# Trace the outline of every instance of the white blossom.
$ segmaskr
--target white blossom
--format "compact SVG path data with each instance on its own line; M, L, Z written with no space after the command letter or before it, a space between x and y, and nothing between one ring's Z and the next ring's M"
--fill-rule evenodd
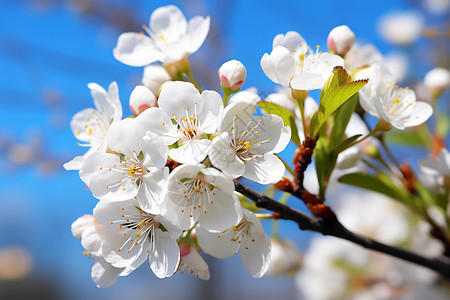
M301 90L308 90L321 89L328 78L332 73L334 67L340 65L344 65L344 60L337 55L319 52L319 47L315 53L310 49L303 38L296 32L291 31L284 35L280 34L275 37L273 43L273 51L269 54L264 54L261 60L261 66L264 72L269 79L284 86L288 86L294 89Z
M189 229L198 221L201 226L208 230L217 231L222 231L237 224L242 218L241 206L237 197L233 194L234 190L234 184L232 180L216 169L212 168L206 168L203 164L189 165L186 164L178 167L170 174L168 182L168 188L167 211L165 216L173 222L178 227L185 230Z
M144 66L152 63L158 61L165 63L173 63L198 50L203 43L209 31L210 19L197 16L187 21L183 14L176 6L170 5L158 8L151 14L149 25L143 27L148 36L140 33L128 32L120 35L116 47L113 52L115 58L125 64L132 66Z
M180 247L180 256L181 254L180 262L178 270L181 274L186 273L190 274L197 278L204 280L210 280L210 275L209 268L207 264L202 257L198 252L194 244L192 243L186 243L186 246L183 242L179 243Z
M396 45L408 45L416 41L419 37L421 33L423 26L424 21L421 15L417 13L408 11L402 12L395 12L389 13L385 15L379 20L378 29L380 35L389 42Z
M96 83L89 83L88 86L91 91L91 94L94 101L95 109L89 108L83 110L74 115L71 122L71 128L73 133L76 138L85 144L79 144L80 146L91 147L83 156L78 156L63 165L66 170L79 170L85 158L97 151L102 152L106 152L106 138L111 124L122 119L122 108L119 97L117 83L113 82L109 85L108 92Z
M180 251L176 239L181 235L181 231L167 220L161 216L148 213L140 207L137 200L135 198L124 201L116 202L100 201L94 209L94 217L101 224L106 226L110 229L105 233L102 248L103 255L106 261L116 268L122 268L126 267L135 269L149 259L150 267L157 277L162 278L171 276L177 270L180 258Z
M169 156L174 160L180 163L191 163L200 162L206 158L211 142L206 135L216 133L222 117L223 106L222 99L218 93L214 91L204 91L200 94L193 84L185 82L177 81L175 82L166 82L163 86L158 101L159 107L148 109L138 116L137 119L145 130L149 130L158 134L168 146L177 142L177 147L173 148L169 150Z
M425 75L424 82L426 88L431 91L441 92L449 88L450 86L450 72L448 69L440 68L435 68L431 70Z
M429 158L422 159L419 164L421 171L428 175L430 175L434 177L437 183L441 186L445 186L450 187L450 154L446 148L442 148L439 154L437 159Z
M243 218L237 225L221 232L210 232L200 226L197 229L197 235L199 244L206 253L218 258L225 259L238 252L240 248L241 260L253 277L258 278L263 276L269 267L270 261L271 243L260 222L253 213L243 208Z
M369 78L369 83L359 91L360 101L361 105L367 113L372 115L389 123L398 129L404 130L407 127L411 127L419 125L425 122L432 114L432 107L428 103L417 101L414 91L407 88L401 88L395 85L392 74L381 64L375 64L370 67L357 72L356 79Z
M159 214L159 207L165 196L168 172L166 165L168 148L157 134L150 132L145 133L136 119L127 118L113 125L108 136L108 145L110 149L121 155L100 152L94 153L85 160L80 171L80 177L88 186L95 197L105 201L121 201L137 197L140 206L147 211L155 214Z
M220 126L220 134L213 140L209 154L209 157L213 165L234 178L242 176L262 184L275 183L279 181L284 174L285 170L284 164L274 154L282 151L286 147L290 140L291 132L290 127L285 127L281 118L275 115L252 116L256 109L255 105L244 101L240 101L229 105L225 108L224 117Z

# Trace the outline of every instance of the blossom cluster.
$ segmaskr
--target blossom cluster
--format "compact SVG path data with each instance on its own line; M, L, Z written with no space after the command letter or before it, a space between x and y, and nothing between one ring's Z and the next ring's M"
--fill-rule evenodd
M377 143L370 138L377 131L386 131L394 127L400 130L424 123L433 113L432 105L417 100L413 89L397 87L395 77L377 53L354 44L355 36L347 26L340 26L332 30L328 38L329 52L321 52L319 45L314 52L301 35L293 30L274 38L271 52L263 55L260 64L267 77L279 85L277 92L262 99L252 90L240 91L247 74L244 64L236 60L227 61L217 72L224 96L213 90L202 90L191 74L188 56L198 50L208 34L211 19L198 16L188 21L177 7L171 5L155 9L143 33L121 33L113 53L117 60L131 66L145 66L141 85L136 85L129 98L130 109L134 115L124 118L116 82L112 82L106 90L94 82L88 85L96 108L83 109L72 118L71 126L74 136L90 150L63 165L68 170L77 170L81 179L99 201L92 214L81 217L72 224L73 235L80 240L86 252L95 262L92 268L92 278L99 287L107 287L115 283L118 276L126 276L147 261L155 275L160 278L172 276L175 272L188 273L205 280L210 278L208 266L202 257L202 252L223 260L239 252L243 263L253 277L262 277L266 272L277 273L295 272L300 267L294 247L281 240L270 240L260 221L264 216L243 207L243 196L235 191L235 181L244 178L264 185L275 184L286 175L286 164L277 154L283 151L291 140L298 145L312 134L312 128L325 107L307 94L310 90L323 89L322 94L335 74L342 70L346 81L334 90L346 85L359 84L359 101L365 112L379 119L379 124L371 131L357 113L349 114L342 138L356 137L347 149L338 152L331 168L348 169L358 164L363 151ZM269 266L276 252L291 257L296 263L280 263L281 267ZM434 174L440 170L434 161L423 160L423 168ZM257 110L261 102L280 108L278 112ZM448 152L442 152L442 160L448 160ZM294 120L288 123L285 112ZM448 180L439 178L441 185Z

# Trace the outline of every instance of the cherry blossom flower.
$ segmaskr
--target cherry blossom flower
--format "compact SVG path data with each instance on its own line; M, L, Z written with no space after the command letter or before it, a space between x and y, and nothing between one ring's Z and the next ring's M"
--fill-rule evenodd
M79 144L80 146L91 147L83 156L78 156L63 165L66 170L79 170L85 158L97 151L106 152L106 136L112 123L119 121L122 117L122 108L119 97L117 83L113 82L109 85L108 92L96 83L89 83L88 86L91 91L91 94L94 101L95 109L89 108L83 110L74 115L71 122L71 128L74 135L77 139L87 144Z
M232 180L216 169L212 168L207 168L201 164L195 165L183 165L176 168L169 176L168 185L167 210L165 216L173 222L178 227L185 230L189 229L198 221L205 229L215 231L222 231L237 224L242 218L242 214L240 202L234 194L234 185Z
M72 225L72 232L75 237L81 240L81 244L85 250L83 254L87 255L94 261L91 272L91 277L98 287L105 288L114 284L117 280L117 276L126 276L134 269L130 268L115 268L102 257L101 245L104 234L108 228L98 223L97 223L92 215L84 215L76 220Z
M209 155L212 164L224 172L235 178L241 176L263 184L278 182L284 174L285 168L280 159L273 154L282 151L286 147L290 140L291 132L290 127L285 127L281 118L275 115L252 116L256 109L254 104L243 101L239 101L227 106L224 112L224 117L221 124L220 129L221 134L214 138Z
M164 83L158 101L159 107L148 109L136 118L144 129L157 133L164 141L167 145L171 145L177 142L177 147L173 148L169 150L169 156L174 160L180 163L190 163L201 162L207 155L207 150L211 142L208 138L208 135L216 132L221 120L223 108L222 99L218 93L214 91L204 91L200 94L193 84L179 81L175 82L170 82Z
M416 102L416 96L413 90L406 88L399 88L394 82L392 74L382 64L375 64L370 67L357 72L356 79L369 78L369 83L359 91L360 101L361 105L367 113L372 115L387 122L398 129L404 130L407 127L411 127L419 125L426 121L432 114L432 107L428 103L422 102Z
M319 52L319 47L315 53L310 49L303 38L296 32L291 31L284 35L280 34L275 37L273 43L273 51L269 54L264 54L261 60L261 66L264 72L269 79L284 86L288 86L294 89L301 90L308 90L321 89L328 78L332 73L333 67L344 64L344 60L337 55Z
M421 15L415 12L405 11L403 12L395 12L389 13L385 15L379 20L378 29L381 36L389 42L396 45L408 45L414 42L419 38L421 33L424 26L424 21Z
M162 278L171 276L177 270L180 258L180 251L176 239L181 235L181 231L160 215L151 214L143 210L139 205L137 200L134 198L125 201L117 202L100 201L94 209L94 217L101 224L108 226L109 230L105 233L102 248L103 255L106 261L116 268L122 268L126 267L135 269L141 265L149 258L150 267L157 277Z
M168 172L166 165L168 148L157 134L148 132L146 136L136 119L127 118L113 125L107 138L109 149L121 155L99 152L93 154L86 159L80 171L80 177L88 186L96 198L107 201L123 201L137 196L140 206L147 211L155 214L159 214L159 207L165 196Z
M208 231L200 225L197 229L197 235L199 244L206 253L218 258L224 259L229 257L234 254L240 249L240 253L242 261L253 277L258 278L264 275L270 263L271 243L260 222L256 216L250 211L243 209L243 218L237 225L218 233Z
M209 31L210 21L209 17L204 18L200 16L194 17L188 22L182 13L176 6L168 5L157 9L151 14L149 25L143 27L148 36L141 33L128 32L120 35L116 47L113 52L115 58L125 64L132 66L144 66L152 63L158 61L165 63L173 63L198 50L203 43Z

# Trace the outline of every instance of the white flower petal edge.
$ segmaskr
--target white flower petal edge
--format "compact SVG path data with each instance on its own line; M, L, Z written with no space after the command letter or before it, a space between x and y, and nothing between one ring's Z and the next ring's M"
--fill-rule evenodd
M176 81L178 82L166 82L163 86L158 100L159 108L149 108L139 115L136 119L144 130L152 131L160 135L168 146L178 141L178 148L174 148L169 151L169 156L176 161L180 163L195 163L203 161L206 157L208 153L208 149L211 142L206 135L211 134L216 132L222 118L223 110L222 100L219 94L213 91L203 91L201 95L192 83Z
M393 76L383 65L376 63L370 67L361 71L356 74L356 79L369 78L369 84L362 88L359 92L361 105L366 112L389 123L398 129L402 130L407 127L411 127L419 125L425 122L432 114L432 108L430 104L423 102L417 102L415 92L407 88L400 88L394 83Z
M213 231L221 231L237 224L242 219L242 209L239 201L234 194L234 185L232 180L219 171L213 168L207 168L201 164L195 165L183 165L176 168L169 176L168 185L167 210L164 215L168 219L173 221L175 225L184 230L190 229L197 221L204 227Z
M130 32L121 34L118 40L117 45L113 52L115 58L125 64L133 66L144 66L156 61L160 61L164 63L170 63L178 61L190 54L195 52L203 43L209 31L210 23L209 17L205 18L198 16L191 19L188 23L182 13L176 6L168 5L157 9L152 13L149 23L149 27L144 26L145 31L148 35Z
M250 179L263 184L278 182L283 175L285 169L282 163L273 153L282 152L289 142L291 134L290 127L285 127L281 118L275 115L256 116L252 116L256 108L250 103L244 101L240 101L227 106L224 113L224 117L221 124L220 129L222 133L213 140L209 153L209 157L213 165L235 178L241 176L248 177Z
M193 244L189 250L188 254L181 257L179 269L180 273L188 273L203 280L210 280L210 275L209 268L207 264L202 257L195 248Z
M91 147L83 156L78 156L69 162L64 164L65 170L80 170L83 160L91 154L97 151L106 152L106 136L112 123L119 121L122 117L122 109L118 93L117 82L113 82L109 85L108 92L96 83L88 83L94 101L95 109L89 108L83 110L74 115L70 124L73 133L76 138L86 144L79 144L80 146Z
M199 244L206 253L218 258L226 258L234 254L240 249L242 261L253 277L258 278L263 276L269 267L270 261L271 243L260 222L253 213L243 208L243 218L239 224L220 233L210 232L200 226L197 229L197 235Z
M176 270L178 266L180 258L180 252L176 239L181 235L181 231L162 216L150 214L141 209L136 199L131 199L121 202L106 202L100 201L94 209L94 216L99 223L109 227L109 231L105 235L105 240L101 247L106 261L117 267L128 267L137 268L149 258L150 267L157 277L162 278L171 276Z

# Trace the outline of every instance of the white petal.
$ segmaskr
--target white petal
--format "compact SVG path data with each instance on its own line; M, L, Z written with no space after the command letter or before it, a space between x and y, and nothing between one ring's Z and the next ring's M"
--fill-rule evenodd
M249 179L262 184L269 184L278 182L283 176L285 172L285 166L279 158L272 154L267 154L262 157L257 157L253 158L245 163L245 171L242 176Z
M219 187L224 193L233 194L235 190L234 185L234 184L231 178L225 175L225 174L214 168L207 168L201 171L205 176L206 181L214 185Z
M208 154L211 142L209 139L202 139L198 140L190 140L186 142L182 146L178 148L174 148L169 150L169 156L174 160L180 163L195 163L200 162L204 160Z
M155 275L159 278L169 277L177 270L180 258L180 252L179 247L176 240L172 239L168 232L163 232L158 228L156 232L155 243L155 249L150 254L150 266Z
M138 202L140 207L145 211L152 214L160 214L160 206L166 195L166 189L168 173L168 168L163 169L157 170L145 175L142 177L141 186L137 195Z
M273 49L277 47L277 46L281 46L287 48L292 53L294 49L296 55L302 54L306 54L308 49L308 46L306 42L302 36L298 33L294 31L290 31L285 34L287 35L279 34L274 38L272 47Z
M404 125L407 127L411 127L419 125L427 121L432 114L433 112L432 106L425 102L419 101L415 103L414 108L410 115L410 116L406 121L405 119Z
M172 122L168 115L160 108L153 107L146 110L139 115L136 119L140 124L144 131L151 131L159 135L164 141L168 145L172 144L180 139L180 135L177 131L176 126L172 124Z
M248 129L247 126L256 110L256 106L255 104L243 101L238 102L227 105L224 111L224 116L220 126L220 132L228 131L231 135L233 131L240 135L244 130Z
M115 284L119 275L123 270L122 268L116 268L107 262L101 257L96 257L95 259L96 263L92 266L91 273L91 277L98 287L102 288L106 288Z
M262 277L268 269L270 263L271 257L271 244L270 240L265 232L260 233L252 235L245 236L242 242L240 253L242 261L245 266L249 271L253 277L258 278Z
M167 6L160 7L154 10L150 18L149 25L151 30L157 35L164 34L170 40L176 40L186 33L187 27L187 23L186 19L182 13L179 8L173 5L169 5Z
M201 226L198 226L196 230L198 242L203 251L208 254L217 258L224 259L236 254L239 249L240 244L231 240L233 237L235 232L231 229L230 229L225 232L218 233L210 232Z
M148 242L144 242L146 245L145 249L142 244L138 246L129 249L130 252L126 249L121 248L128 239L128 236L124 236L123 234L115 231L109 230L105 235L105 239L102 245L102 250L105 260L112 264L114 267L121 268L126 267L132 264L133 262L138 261L142 264L146 259L142 260L142 256L148 257L146 250L148 248ZM122 251L117 251L120 247Z
M117 121L121 119L123 114L122 107L119 96L118 86L116 82L114 81L109 85L108 90L108 98L107 98L109 103L112 107L114 112L113 113L113 117L115 121Z
M199 92L192 83L177 81L169 81L163 84L158 101L159 107L168 115L172 118L176 118L180 119L181 117L188 118L188 115L195 118L195 115L202 111L204 101Z
M128 32L120 34L116 47L113 51L113 54L116 59L125 64L138 67L140 66L144 66L161 59L161 53L155 48L151 39L143 34L139 33Z
M239 201L234 194L229 194L225 193L218 189L216 189L213 191L215 195L210 197L203 207L198 220L199 224L207 230L219 232L227 229L235 225L237 225L242 218L241 206Z
M64 164L63 165L64 169L67 170L77 170L81 169L83 163L85 158L84 156L78 156L76 157L70 161Z
M200 47L202 45L208 34L210 26L210 18L208 17L205 18L200 16L197 16L189 20L187 31L187 34L190 38L190 43L189 52L192 53L196 52Z
M209 280L210 276L210 274L208 266L202 257L197 251L193 245L190 250L189 254L186 255L181 258L182 263L187 267L188 271L194 271L193 275L203 280Z
M266 53L262 58L260 63L263 70L267 77L273 81L280 84L284 86L289 86L290 81L295 71L295 61L288 49L280 46L279 46L272 50L270 56Z
M325 81L323 77L319 74L304 71L298 74L293 78L291 82L291 86L293 89L302 90L308 90L321 89L325 83Z
M201 95L204 101L204 103L202 111L198 113L198 118L201 124L200 127L202 132L210 134L216 132L219 126L222 119L223 109L223 103L222 98L217 92L213 91L203 91Z
M145 133L144 130L136 120L137 119L128 118L114 123L111 126L107 136L107 143L109 148L114 151L120 153L124 154L127 156L133 156L133 153L137 152L137 156L142 149L141 141Z
M164 141L155 133L147 131L145 136L143 137L141 142L142 144L142 150L145 154L143 163L147 168L154 167L161 169L166 165L168 153L168 148Z
M289 142L291 137L291 132L290 127L285 127L282 119L278 116L273 114L262 116L256 116L252 119L254 120L252 126L256 127L259 122L259 125L256 130L252 138L251 148L251 152L255 154L276 153L283 151Z
M234 148L230 146L231 139L228 132L223 132L218 136L214 138L211 144L211 148L209 153L209 157L213 165L234 178L236 178L240 176L244 173L245 167L244 163L237 157L236 152Z
M81 237L81 243L84 249L89 252L93 255L96 256L100 256L102 255L101 250L101 244L103 239L102 236L107 230L107 227L99 224L97 224L86 229L83 233Z

